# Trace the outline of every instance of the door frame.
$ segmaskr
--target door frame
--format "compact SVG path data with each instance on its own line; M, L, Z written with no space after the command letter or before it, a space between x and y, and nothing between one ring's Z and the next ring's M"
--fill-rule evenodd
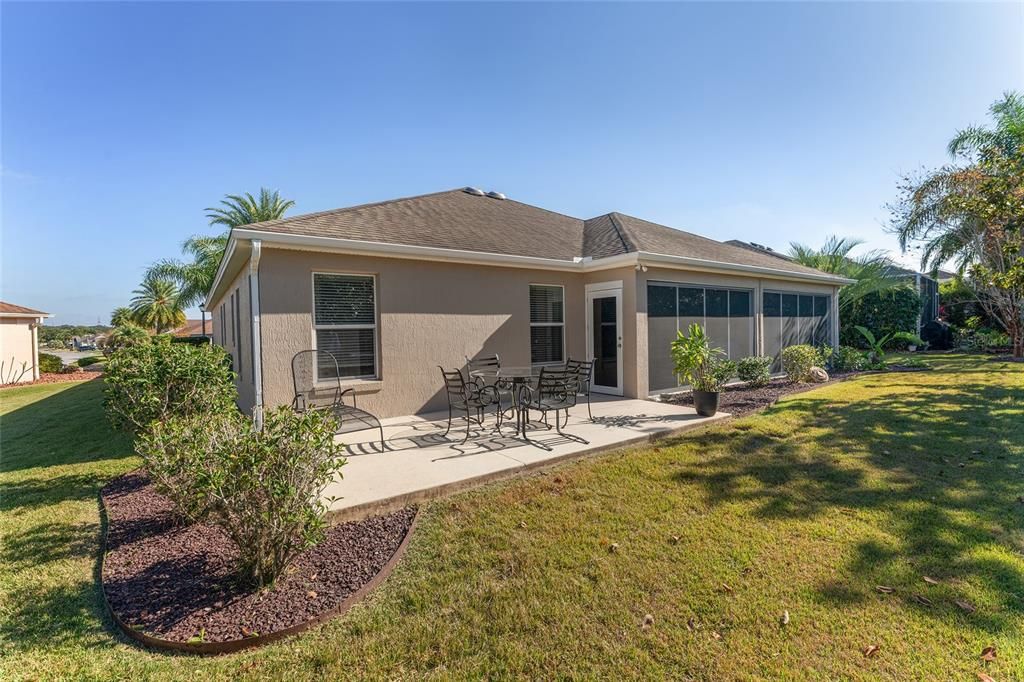
M612 395L624 396L624 386L623 381L624 369L623 362L624 358L623 345L624 328L623 319L623 285L622 280L585 284L585 326L584 335L586 342L586 354L588 360L594 361L593 316L593 299L615 296L616 302L616 324L618 341L617 348L617 386L612 387L602 386L595 383L592 376L591 388L593 392Z

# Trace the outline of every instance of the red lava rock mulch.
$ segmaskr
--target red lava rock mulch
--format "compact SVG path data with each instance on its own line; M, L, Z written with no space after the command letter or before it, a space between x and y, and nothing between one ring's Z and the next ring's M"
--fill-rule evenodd
M154 491L145 472L134 471L112 481L101 492L108 522L102 582L111 609L131 628L165 640L223 642L267 634L304 623L335 608L373 578L393 556L411 527L417 509L411 506L387 515L331 526L324 541L301 554L271 589L260 592L235 580L237 550L224 531L210 524L185 525L174 513L170 500Z
M72 373L41 373L39 379L34 381L22 382L14 384L7 384L0 386L1 389L20 387L43 384L74 382L88 381L96 379L102 376L102 372L96 371L81 371Z
M784 378L775 378L765 387L753 388L742 385L725 386L719 398L719 410L735 416L743 416L773 405L783 396L806 391L849 378L859 372L844 372L842 373L831 373L829 381L817 384L798 383ZM664 401L682 405L693 406L693 399L690 393L678 393L674 394L663 394L660 398Z

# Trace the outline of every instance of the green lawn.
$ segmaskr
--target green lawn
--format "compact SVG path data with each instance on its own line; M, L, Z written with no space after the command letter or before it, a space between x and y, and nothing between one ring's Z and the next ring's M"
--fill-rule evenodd
M37 386L0 392L2 566L0 573L0 679L53 678L215 679L248 676L326 679L368 678L645 677L709 680L760 679L972 679L982 669L1000 681L1024 679L1024 494L1024 367L961 356L936 356L933 372L868 376L794 396L765 413L688 434L671 442L571 464L531 478L492 486L429 505L403 562L376 595L345 617L295 639L243 654L203 659L149 653L112 635L95 583L100 526L97 491L108 478L138 465L125 439L110 432L102 418L100 383ZM978 656L985 645L996 645L999 659L984 668ZM882 647L872 659L860 653L867 644ZM976 606L971 614L954 605L957 598ZM875 585L893 586L895 594L876 593Z

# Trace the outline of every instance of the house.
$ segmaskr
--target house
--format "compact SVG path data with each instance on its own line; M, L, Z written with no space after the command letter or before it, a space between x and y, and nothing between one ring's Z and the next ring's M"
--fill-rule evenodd
M45 318L52 316L48 313L13 304L0 301L0 362L2 362L2 376L0 382L7 383L16 380L22 382L37 380L40 376L38 364L38 327ZM29 371L22 373L23 367Z
M209 325L205 319L187 319L185 324L169 332L176 338L198 338L210 336L210 329Z
M292 402L291 358L302 349L328 349L337 356L345 386L355 388L360 406L382 416L409 415L445 407L439 366L461 367L468 357L498 353L506 366L558 364L569 358L595 358L594 391L639 398L678 388L668 349L677 331L697 321L732 359L761 353L774 356L791 343L837 343L837 291L847 280L768 255L618 213L582 219L508 199L498 193L466 188L281 219L234 228L204 309L212 312L213 340L232 355L243 410Z

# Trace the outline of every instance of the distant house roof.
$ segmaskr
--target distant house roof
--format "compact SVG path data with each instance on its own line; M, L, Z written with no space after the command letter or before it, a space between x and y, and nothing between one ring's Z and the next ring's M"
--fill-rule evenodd
M203 320L199 319L190 319L182 326L172 331L171 334L176 337L184 337L203 336ZM206 336L212 336L212 324L206 324L207 329Z
M0 316L11 317L50 317L52 316L48 313L18 305L0 301Z

